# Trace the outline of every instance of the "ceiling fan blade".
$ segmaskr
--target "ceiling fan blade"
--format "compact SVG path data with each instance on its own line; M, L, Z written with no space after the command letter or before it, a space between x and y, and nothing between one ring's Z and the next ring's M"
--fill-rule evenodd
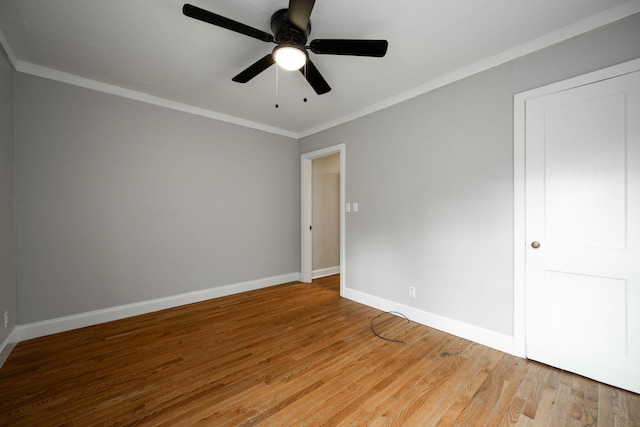
M268 68L275 63L273 57L274 56L270 53L265 56L231 79L235 82L242 83L246 83Z
M312 60L308 60L306 66L302 67L300 71L305 77L314 90L318 95L321 95L331 91L331 88L323 77L319 71L311 61Z
M385 56L387 50L388 44L387 40L368 40L346 39L315 39L310 44L310 49L313 53L320 54L347 55L358 56L381 57Z
M288 21L299 29L305 31L309 22L311 13L315 2L315 0L290 0L289 4L288 13Z
M274 42L274 37L270 34L246 25L214 13L189 4L184 4L183 9L183 14L189 17L221 27L253 38L267 42Z

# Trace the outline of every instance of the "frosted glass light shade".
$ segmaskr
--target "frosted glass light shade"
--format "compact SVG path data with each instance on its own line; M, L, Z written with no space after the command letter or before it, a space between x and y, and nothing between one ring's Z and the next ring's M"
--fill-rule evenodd
M289 70L296 70L301 68L306 62L306 53L302 50L296 47L290 46L279 46L274 49L273 56L274 54L274 59L278 65L284 69Z

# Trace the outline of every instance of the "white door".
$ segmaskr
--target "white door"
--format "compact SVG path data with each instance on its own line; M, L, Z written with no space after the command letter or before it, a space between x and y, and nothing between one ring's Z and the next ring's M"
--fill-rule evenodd
M609 384L640 393L640 71L525 101L526 187L525 201L526 223L526 353L529 358Z

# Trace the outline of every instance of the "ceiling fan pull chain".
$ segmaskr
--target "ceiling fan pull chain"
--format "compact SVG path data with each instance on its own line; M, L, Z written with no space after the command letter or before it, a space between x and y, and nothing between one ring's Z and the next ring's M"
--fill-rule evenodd
M276 63L275 72L275 89L276 101L275 108L279 108L279 102L278 104L279 98L279 70L278 72L279 67Z
M308 89L307 85L305 85L304 94L303 102L307 103L307 95ZM304 76L306 80L307 74L307 60L304 65Z

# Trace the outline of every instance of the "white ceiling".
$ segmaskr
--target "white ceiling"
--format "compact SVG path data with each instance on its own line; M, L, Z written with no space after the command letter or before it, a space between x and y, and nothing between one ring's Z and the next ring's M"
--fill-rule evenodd
M279 71L279 95L276 99L276 67L272 67L245 85L231 82L233 76L272 50L273 45L186 17L182 13L182 0L1 0L0 5L0 40L17 70L125 95L295 137L300 137L390 105L438 86L640 11L640 0L349 0L317 0L311 17L312 31L309 38L361 38L388 39L388 54L383 58L309 55L333 89L328 94L317 96L299 72ZM270 33L270 16L275 11L288 6L288 0L188 0L192 4Z

